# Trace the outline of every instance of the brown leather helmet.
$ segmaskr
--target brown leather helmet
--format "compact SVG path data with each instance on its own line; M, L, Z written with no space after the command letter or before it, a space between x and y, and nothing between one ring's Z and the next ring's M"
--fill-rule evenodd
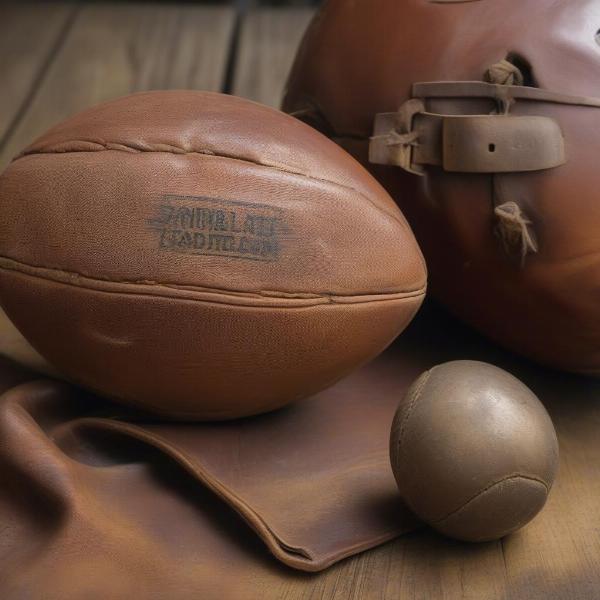
M411 223L428 261L432 293L456 314L506 346L543 363L590 374L600 374L600 169L597 165L600 148L600 0L571 0L567 2L540 2L536 0L372 0L368 2L328 1L315 19L304 40L291 75L284 108L321 129L365 162L392 194Z

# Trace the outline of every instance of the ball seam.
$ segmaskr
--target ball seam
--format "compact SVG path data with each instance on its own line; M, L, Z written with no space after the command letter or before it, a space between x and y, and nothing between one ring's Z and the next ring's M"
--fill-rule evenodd
M473 495L460 506L441 518L429 522L432 524L439 524L445 521L461 511L480 496L498 485L507 481L521 479L541 484L548 495L550 491L550 486L542 479L538 477L526 474L518 473L514 473L497 480L483 488Z
M377 211L398 223L406 230L410 230L405 221L377 204L371 197L355 188L333 180L319 177L293 169L286 165L286 167L265 163L247 158L215 152L211 150L203 149L189 150L169 144L160 145L155 148L148 146L137 146L121 143L107 142L101 143L85 140L68 140L60 143L60 146L82 142L92 144L97 147L84 150L52 150L52 145L48 149L42 148L23 152L13 159L13 163L28 156L45 155L59 155L72 153L114 151L132 154L157 153L166 153L178 155L196 155L234 160L296 176L304 177L311 181L330 184L355 193L369 202Z
M432 373L435 368L434 366L424 375L420 384L413 394L412 398L406 413L400 425L397 444L397 456L399 457L401 451L405 429L406 429L408 422L413 413L418 401L421 397L424 388L429 380Z
M340 295L332 294L319 294L299 293L294 295L274 291L240 292L182 284L163 283L159 282L103 279L92 277L76 272L49 267L42 267L30 265L7 257L0 256L0 270L13 271L27 277L71 286L83 289L109 293L125 293L136 295L134 291L100 289L91 285L83 285L81 281L74 281L74 279L85 280L100 286L113 284L124 288L137 286L148 289L137 294L175 299L198 301L244 306L243 300L260 302L270 300L286 302L282 307L289 307L296 303L302 307L308 307L329 304L366 304L385 301L406 300L423 296L425 289L386 293L373 293ZM179 297L167 294L152 293L152 288L164 288L184 293L197 294L205 293L214 296L214 299L183 297ZM62 275L71 279L67 280L35 272L29 272L17 267L25 267L34 271L39 270ZM228 297L239 299L239 303L225 301ZM2 265L1 261L8 261L18 266ZM277 307L273 303L266 306Z

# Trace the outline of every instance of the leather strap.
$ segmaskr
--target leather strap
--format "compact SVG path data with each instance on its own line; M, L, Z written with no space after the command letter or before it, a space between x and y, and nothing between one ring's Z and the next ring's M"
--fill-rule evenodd
M385 113L376 116L375 133L370 145L370 163L396 165L421 176L426 165L438 166L449 172L474 173L500 173L533 171L553 168L566 163L564 142L560 128L554 120L546 117L531 116L523 117L498 115L454 116L422 112L414 115L410 127L405 129L398 113Z
M513 116L509 114L511 106L517 101L547 102L600 108L600 99L565 95L530 87L478 82L434 82L430 83L418 83L413 86L413 98L405 103L396 113L383 113L376 116L374 135L371 139L369 161L376 164L397 165L412 173L423 175L426 165L438 166L449 172L474 173L492 173L525 172L556 168L566 162L565 144L560 126L553 118L538 116ZM426 111L425 101L434 98L477 98L494 100L497 106L497 114L459 115L445 115Z
M600 98L580 96L573 96L533 87L512 85L507 85L476 81L465 81L461 82L425 82L415 83L412 88L412 97L424 99L439 98L488 98L503 103L521 100L593 107L600 107Z

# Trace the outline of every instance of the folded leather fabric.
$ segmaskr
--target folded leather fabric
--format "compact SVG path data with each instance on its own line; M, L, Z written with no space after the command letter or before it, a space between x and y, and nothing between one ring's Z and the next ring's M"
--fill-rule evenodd
M267 415L223 423L195 424L147 420L68 384L36 375L4 359L0 366L0 524L0 598L36 596L43 585L46 597L69 598L87 588L93 598L138 587L140 579L164 593L175 574L189 567L203 590L217 576L216 586L244 586L244 579L236 568L234 582L222 574L240 561L251 574L254 562L273 568L264 549L258 550L258 561L248 558L249 525L278 560L297 569L316 572L348 556L377 545L415 528L418 523L401 504L389 464L388 451L389 426L401 395L420 370L419 360L399 360L394 349L332 388L308 400ZM185 595L180 583L171 598ZM242 533L242 543L228 540ZM224 597L237 597L233 590Z

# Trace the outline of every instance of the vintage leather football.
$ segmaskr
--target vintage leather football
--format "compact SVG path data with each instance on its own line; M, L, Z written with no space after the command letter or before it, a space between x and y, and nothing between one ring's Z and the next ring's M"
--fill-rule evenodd
M419 0L327 1L308 31L289 80L285 109L321 129L367 164L370 144L371 170L396 199L411 224L429 265L431 292L455 313L505 346L541 362L569 370L600 375L600 170L597 165L600 148L600 0L576 0L544 3L537 0Z
M381 352L409 322L423 299L427 277L422 257L411 231L395 204L363 168L324 136L283 113L232 96L186 91L144 93L115 100L76 115L49 131L18 156L0 177L0 304L36 350L70 379L106 395L176 418L203 419L231 418L263 412L307 396L331 384Z
M522 527L535 517L545 504L558 468L558 442L552 422L545 408L529 388L509 373L492 365L476 361L454 361L434 367L418 378L408 391L394 418L390 439L390 456L392 468L402 497L409 507L426 522L444 534L466 541L486 541L498 539Z

